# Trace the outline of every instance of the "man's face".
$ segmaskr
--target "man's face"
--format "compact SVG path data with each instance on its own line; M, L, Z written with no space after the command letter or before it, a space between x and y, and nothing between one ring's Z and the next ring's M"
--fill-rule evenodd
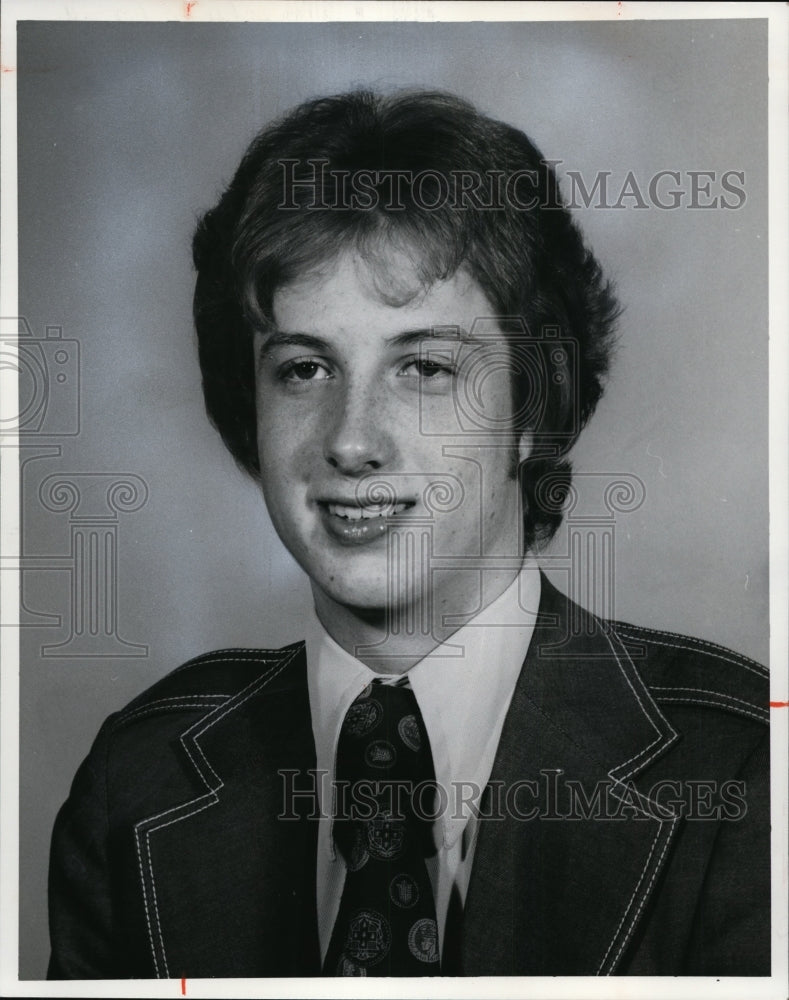
M469 613L479 600L480 578L468 556L517 557L521 551L519 490L512 456L527 457L527 442L509 434L513 408L506 340L496 323L478 343L470 338L475 319L496 313L477 283L463 271L398 305L378 292L362 259L346 255L276 291L273 302L274 330L256 335L257 431L263 489L270 516L284 544L310 577L318 608L334 605L369 613L432 599L433 615ZM470 435L458 415L457 402L473 358L475 404L498 433ZM392 287L415 286L410 264L392 256ZM429 561L449 557L438 571ZM451 557L465 557L465 565L454 566Z

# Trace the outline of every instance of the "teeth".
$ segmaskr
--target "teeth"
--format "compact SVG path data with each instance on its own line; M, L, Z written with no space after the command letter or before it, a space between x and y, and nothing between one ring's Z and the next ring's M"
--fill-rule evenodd
M353 521L364 519L368 519L392 516L400 513L408 507L406 503L369 504L364 506L355 506L336 503L331 503L327 505L330 513L336 516Z

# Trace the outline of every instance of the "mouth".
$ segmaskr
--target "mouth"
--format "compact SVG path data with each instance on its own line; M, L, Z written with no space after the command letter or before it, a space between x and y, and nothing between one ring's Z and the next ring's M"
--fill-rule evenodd
M415 501L397 501L389 500L378 503L362 503L358 501L321 500L317 505L321 513L321 518L326 531L337 542L344 546L361 546L386 539L387 529L392 520L415 506Z
M352 503L327 502L325 506L329 514L350 521L371 520L377 518L386 518L395 516L414 506L414 501L393 503L394 502L364 504Z

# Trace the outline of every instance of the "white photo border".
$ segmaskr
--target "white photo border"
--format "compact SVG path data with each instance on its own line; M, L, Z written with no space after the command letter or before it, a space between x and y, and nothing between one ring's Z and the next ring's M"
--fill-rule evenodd
M319 3L212 0L185 3L162 0L56 2L52 0L5 0L2 10L2 269L0 273L0 316L17 316L16 104L16 22L21 20L192 21L201 23L247 21L522 21L711 19L764 18L769 22L770 374L770 580L772 688L773 942L773 975L769 978L726 979L657 977L623 977L612 983L587 977L460 979L435 979L406 982L379 980L234 980L55 982L18 980L19 828L19 630L12 625L18 620L19 574L2 573L2 674L0 692L2 734L0 856L0 925L2 929L0 992L3 996L202 997L356 996L397 997L417 989L420 995L440 997L611 997L717 997L784 998L787 994L787 730L789 691L786 670L779 667L788 663L789 551L787 461L789 450L789 401L787 334L787 266L789 262L787 178L787 6L769 3L530 3L392 2ZM2 554L11 562L19 556L19 484L17 443L11 440L1 448ZM3 417L16 413L17 387L13 371L0 371Z

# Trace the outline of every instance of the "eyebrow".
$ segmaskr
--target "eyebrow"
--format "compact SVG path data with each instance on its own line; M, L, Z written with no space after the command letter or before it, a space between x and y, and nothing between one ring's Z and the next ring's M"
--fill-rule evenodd
M400 347L407 346L427 339L440 340L451 340L467 343L481 343L477 338L473 337L463 328L452 325L431 327L404 331L386 339L387 346ZM325 350L331 346L322 338L313 334L275 330L264 340L261 349L261 354L279 347L295 346L315 351Z
M303 347L307 349L316 351L325 350L328 345L324 340L316 336L305 333L295 332L288 332L275 330L264 339L260 353L262 354L276 347L293 346Z
M387 343L393 346L406 346L426 339L443 340L450 340L462 342L470 342L476 340L464 329L455 325L447 324L429 328L422 328L403 332L387 340Z

